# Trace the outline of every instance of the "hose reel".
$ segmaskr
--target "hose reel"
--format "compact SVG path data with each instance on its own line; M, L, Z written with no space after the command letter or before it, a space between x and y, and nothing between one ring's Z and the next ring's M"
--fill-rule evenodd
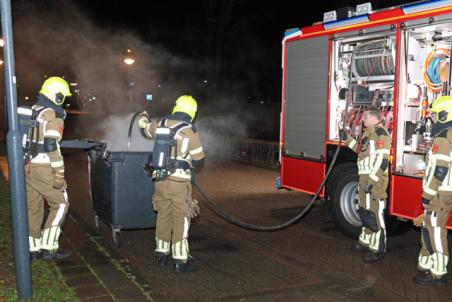
M385 39L375 40L368 42L360 43L356 45L353 51L354 55L352 62L352 68L353 76L358 79L373 80L378 80L395 76L395 48L391 39L389 38L383 38Z

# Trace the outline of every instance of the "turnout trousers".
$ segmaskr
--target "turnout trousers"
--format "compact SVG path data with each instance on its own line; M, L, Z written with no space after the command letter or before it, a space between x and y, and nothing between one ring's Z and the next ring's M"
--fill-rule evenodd
M452 208L452 195L441 194L440 191L430 202L428 205L424 205L424 216L421 237L422 245L418 259L418 269L422 271L430 271L430 272L434 278L440 278L447 273L447 266L449 258L447 231L446 225Z
M172 254L173 259L183 262L187 261L189 255L188 234L190 224L190 220L188 216L188 202L191 197L191 181L179 181L168 179L164 181L155 182L155 191L153 197L153 202L154 208L157 212L156 233L156 248L155 252L167 255Z
M36 252L45 249L53 252L59 248L58 240L61 233L61 227L64 222L69 206L66 190L66 186L60 189L53 188L54 174L53 170L49 164L42 164L28 163L25 167L27 201L29 228L29 238L30 252ZM49 214L43 228L42 227L44 216L44 199L49 207Z
M363 224L361 232L359 236L359 242L364 246L368 247L369 251L376 253L384 253L386 248L386 230L384 218L384 211L386 207L388 177L386 176L381 177L377 183L372 188L371 193L367 194L365 192L365 187L368 181L369 177L368 175L359 175L359 182L358 190L359 194L359 215Z

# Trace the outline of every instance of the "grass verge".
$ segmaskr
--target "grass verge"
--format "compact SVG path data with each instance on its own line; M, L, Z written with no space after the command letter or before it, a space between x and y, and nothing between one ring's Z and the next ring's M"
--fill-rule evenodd
M0 174L0 302L17 301L17 297L15 279L12 234L12 230L10 210L10 197L4 177ZM29 301L38 302L66 302L79 301L76 297L72 289L67 286L54 263L40 260L32 262L33 298Z

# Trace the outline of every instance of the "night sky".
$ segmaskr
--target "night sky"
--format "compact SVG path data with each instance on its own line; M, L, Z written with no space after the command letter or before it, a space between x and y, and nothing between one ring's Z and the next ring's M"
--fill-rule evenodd
M79 1L79 7L101 26L110 28L134 30L147 42L162 44L174 54L192 58L209 60L211 69L219 68L218 74L211 70L197 70L205 77L217 76L219 83L239 81L249 81L246 87L253 96L266 98L279 101L280 79L281 42L285 29L306 26L322 19L324 12L347 6L356 6L364 1L315 1L316 7L308 9L305 1L261 1L249 0L185 1L179 3L175 1ZM407 1L371 1L375 10L408 2ZM227 84L219 87L227 89Z

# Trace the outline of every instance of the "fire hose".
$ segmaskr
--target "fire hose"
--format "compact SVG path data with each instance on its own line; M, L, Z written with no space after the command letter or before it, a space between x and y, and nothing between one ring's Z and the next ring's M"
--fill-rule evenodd
M208 206L219 216L230 223L249 230L258 231L275 231L283 229L295 223L303 217L314 205L321 191L325 185L331 173L339 154L343 140L341 135L339 135L339 141L334 155L326 173L325 176L314 194L308 204L304 206L303 210L297 215L291 219L283 223L275 225L269 226L258 225L245 222L225 211L219 204L209 197L196 181L192 182L199 192ZM342 129L346 129L346 124L348 113L348 102L349 98L347 93L345 108L342 123ZM133 124L136 118L141 112L136 112L133 117L130 124L128 141L130 143ZM351 88L351 72L350 74L349 83ZM353 61L353 52L351 58Z

